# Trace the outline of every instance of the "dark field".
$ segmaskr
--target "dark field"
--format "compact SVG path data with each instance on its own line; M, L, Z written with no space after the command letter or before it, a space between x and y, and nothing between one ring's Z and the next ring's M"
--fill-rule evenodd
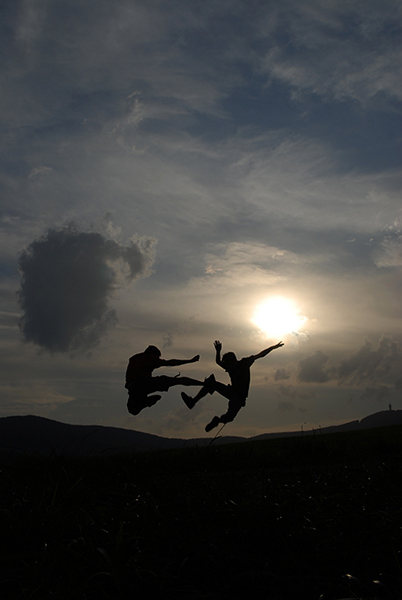
M203 448L97 458L31 457L1 460L1 597L5 599L156 599L223 599L240 598L332 600L341 598L402 599L402 426L388 428L341 434L308 436Z

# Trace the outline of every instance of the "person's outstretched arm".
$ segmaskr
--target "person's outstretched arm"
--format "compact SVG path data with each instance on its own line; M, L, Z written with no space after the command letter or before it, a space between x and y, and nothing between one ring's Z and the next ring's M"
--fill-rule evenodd
M284 344L283 342L279 342L279 343L266 349L257 354L252 357L255 359L263 358L273 350L283 346Z
M215 359L216 363L217 364L221 367L224 368L224 366L221 360L221 356L222 344L219 340L217 340L214 342L214 346L216 351L216 355Z
M181 365L193 363L199 361L201 355L197 355L190 359L171 359L167 360L161 359L161 366L181 366Z

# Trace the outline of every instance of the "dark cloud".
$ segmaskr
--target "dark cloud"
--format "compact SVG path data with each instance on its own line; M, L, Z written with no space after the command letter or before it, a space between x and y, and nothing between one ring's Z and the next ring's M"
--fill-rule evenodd
M301 413L305 413L308 412L307 409L303 408L304 407L296 406L293 402L282 400L278 402L277 406L278 412L282 413L289 412L297 411Z
M300 382L313 383L326 383L331 377L331 371L325 367L329 357L319 350L315 354L299 361L299 366L300 370L298 375L298 379Z
M278 410L280 413L291 412L297 409L294 403L289 401L279 401L277 406Z
M116 312L107 305L112 294L125 280L130 281L149 274L153 259L154 242L151 240L132 242L126 247L95 232L80 232L71 226L59 230L52 229L42 238L33 242L20 254L19 265L21 276L21 286L18 292L19 301L24 313L20 323L20 327L25 341L33 343L50 352L82 352L98 344L101 337L109 327L117 322Z
M281 396L283 396L294 399L298 397L298 391L291 385L280 385L279 388L279 392Z
M350 357L340 361L339 366L335 367L327 367L328 356L318 349L313 355L300 360L299 367L298 381L308 383L324 383L335 379L341 384L362 386L369 383L388 383L394 380L397 390L402 381L397 378L401 370L402 356L399 342L392 339L391 335L383 334L378 343L378 347L374 348L371 340L366 340L363 346Z
M399 343L391 338L389 334L384 334L379 341L378 348L374 349L371 341L367 340L363 346L351 357L340 362L338 373L340 382L345 383L359 384L369 381L380 381L387 377L391 377L394 369L402 359Z
M173 344L173 335L170 331L163 336L163 338L162 347L165 348L171 347Z
M306 393L307 392L301 392L295 388L291 385L279 385L279 392L281 396L295 400L309 400L315 397L315 393L310 391ZM290 406L293 406L292 410L297 408L293 403L294 402L280 401L278 404L278 411L283 412L286 410L291 410ZM301 407L297 407L298 412L306 412L306 409Z
M390 395L390 389L384 385L374 387L369 387L365 388L364 392L362 393L361 398L364 401L368 400L369 401L374 399L379 402L389 401Z
M285 369L280 368L275 371L274 378L275 381L286 380L290 379L290 373Z

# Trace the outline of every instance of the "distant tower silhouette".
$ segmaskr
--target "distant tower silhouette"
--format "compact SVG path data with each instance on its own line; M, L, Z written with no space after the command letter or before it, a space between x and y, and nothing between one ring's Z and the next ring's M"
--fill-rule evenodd
M389 404L389 410L392 411L392 406L393 405Z

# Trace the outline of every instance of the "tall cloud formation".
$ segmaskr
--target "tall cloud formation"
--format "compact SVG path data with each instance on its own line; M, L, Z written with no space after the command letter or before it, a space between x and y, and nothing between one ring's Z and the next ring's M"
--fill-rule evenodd
M298 381L306 383L324 383L337 380L339 384L361 387L367 384L377 384L382 383L395 384L396 389L400 389L402 382L402 378L398 377L401 370L402 360L402 350L398 341L393 339L390 334L383 334L378 343L378 347L374 349L371 340L366 340L364 344L359 350L349 357L340 361L339 366L326 368L329 357L319 350L313 355L299 361ZM367 387L363 398L378 397L385 398L384 385L381 389L376 387Z
M310 383L326 383L330 378L330 372L325 367L329 357L319 350L314 353L314 355L307 357L299 362L300 371L297 380Z
M116 311L108 307L108 302L116 289L121 286L124 280L130 282L141 277L148 277L153 262L155 241L151 239L141 239L124 246L95 232L80 232L71 226L59 230L50 229L44 237L31 243L20 255L19 262L21 285L18 292L20 304L24 312L20 326L25 341L33 343L50 352L84 352L97 345L108 328L117 322Z
M384 334L379 341L378 348L373 349L373 344L367 339L365 343L356 353L349 358L341 361L338 371L339 379L341 383L350 383L358 385L367 382L374 382L395 380L395 371L400 374L400 368L402 360L402 355L399 343L391 338L390 334Z

